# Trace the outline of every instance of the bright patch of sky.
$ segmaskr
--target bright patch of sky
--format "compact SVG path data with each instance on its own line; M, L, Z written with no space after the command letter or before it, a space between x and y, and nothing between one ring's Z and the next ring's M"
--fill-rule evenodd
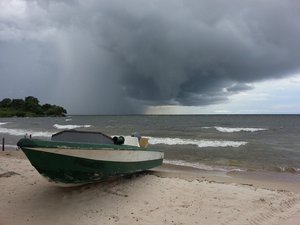
M147 113L148 114L275 114L300 114L300 74L288 78L264 81L265 82L254 83L251 85L255 88L249 91L243 92L230 96L228 101L225 103L201 107L189 106L163 106L149 107Z

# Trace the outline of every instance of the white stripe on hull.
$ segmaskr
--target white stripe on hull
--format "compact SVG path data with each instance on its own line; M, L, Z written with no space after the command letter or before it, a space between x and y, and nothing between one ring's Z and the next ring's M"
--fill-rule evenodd
M164 157L164 153L160 152L152 151L127 150L119 150L103 149L99 150L83 149L68 149L62 148L64 149L56 148L29 148L29 149L38 151L51 153L63 155L76 157L94 160L110 161L117 162L136 162L154 160L161 159Z

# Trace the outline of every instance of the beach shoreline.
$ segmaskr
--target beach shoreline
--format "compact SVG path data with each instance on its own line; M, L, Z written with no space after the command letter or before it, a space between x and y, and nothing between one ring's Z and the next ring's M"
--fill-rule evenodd
M158 167L151 170L151 174L162 177L168 177L179 178L188 180L192 180L196 179L202 181L208 181L212 182L225 183L229 184L234 183L242 185L246 185L253 186L257 188L263 188L271 190L276 190L289 191L293 192L300 193L300 173L285 173L266 171L232 171L228 172L224 171L215 171L213 170L209 171L191 167L188 166L176 165L164 163L161 167Z
M0 187L1 191L0 212L0 225L35 224L88 224L205 224L274 224L299 225L300 211L300 183L297 179L293 182L284 180L279 177L262 174L244 173L235 172L225 173L210 171L202 171L195 168L166 164L152 170L130 176L112 179L106 182L92 184L71 188L63 188L57 187L47 181L34 169L26 158L22 151L5 151L0 153Z

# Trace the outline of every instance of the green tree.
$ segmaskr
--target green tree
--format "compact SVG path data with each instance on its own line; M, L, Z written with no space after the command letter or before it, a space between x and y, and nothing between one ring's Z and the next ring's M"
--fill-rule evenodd
M25 98L25 110L28 111L34 112L36 111L40 111L39 109L40 105L39 104L39 100L36 98L32 96L29 96Z
M25 103L28 104L35 105L39 105L39 100L36 98L32 96L29 96L25 98Z
M40 105L38 99L32 96L29 96L24 99L26 100L20 99L12 99L6 98L1 101L0 102L0 117L7 117L16 116L20 117L29 116L65 116L67 112L63 107L49 104Z
M46 111L46 115L51 116L65 116L65 115L67 112L64 108L59 106L53 105Z
M51 104L47 104L49 103L42 105L42 108L44 112L46 112L51 108Z
M6 107L4 108L9 107L10 103L11 105L12 100L9 98L4 98L0 103L0 107Z
M13 99L10 105L10 107L11 107L18 110L23 110L25 105L25 103L23 99Z

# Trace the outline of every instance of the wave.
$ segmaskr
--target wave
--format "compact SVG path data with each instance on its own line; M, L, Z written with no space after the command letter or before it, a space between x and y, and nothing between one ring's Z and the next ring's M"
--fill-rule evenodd
M6 128L0 127L0 133L8 134L14 136L21 136L30 135L30 134L34 137L51 137L52 135L52 133L44 131L35 131L23 129L16 129Z
M290 167L286 167L282 166L284 167L276 167L272 168L274 169L274 171L278 172L293 173L300 173L300 168Z
M18 146L16 145L9 144L5 144L5 149L8 150L13 149L14 150L18 148Z
M194 163L181 160L165 160L164 158L164 163L173 165L189 167L198 169L203 170L210 171L214 171L231 172L237 171L239 172L246 171L239 168L229 168L231 167L226 168L214 166L210 166L205 164L198 163Z
M196 145L200 148L209 147L239 147L247 144L247 142L241 141L236 141L216 140L201 140L189 139L173 138L169 138L151 137L147 137L149 140L149 144L154 145L158 144L173 145Z
M244 131L245 132L251 132L264 131L269 129L263 128L238 128L222 127L218 127L216 126L214 127L217 131L222 132L230 133L235 132L240 132ZM205 128L207 128L206 126Z
M88 128L92 126L90 125L66 125L54 124L53 127L55 127L57 129L68 129L83 128Z
M0 133L7 134L14 136L21 136L30 135L30 134L34 137L51 137L52 135L52 133L45 131L36 131L24 129L17 129L1 127L1 125L4 125L8 123L9 122L0 122Z

